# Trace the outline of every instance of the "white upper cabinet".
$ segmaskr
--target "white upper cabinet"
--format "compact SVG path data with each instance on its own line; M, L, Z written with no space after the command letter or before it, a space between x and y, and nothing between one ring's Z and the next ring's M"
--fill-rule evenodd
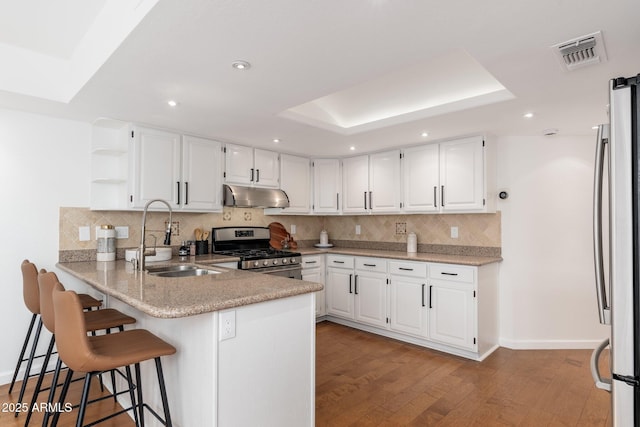
M131 135L132 144L131 159L131 181L129 201L131 208L138 209L143 208L148 201L155 199L167 200L175 210L202 212L217 211L221 209L221 143L196 137L186 136L159 130L134 126Z
M181 209L192 211L209 211L220 210L222 206L222 178L221 174L222 166L222 146L220 142L189 136L183 136L182 145L182 177L179 197Z
M396 212L400 210L400 198L401 194L400 187L400 150L394 150L386 152L373 154L369 156L369 198L368 207L373 212Z
M495 174L492 158L482 136L477 136L433 144L403 149L403 211L408 212L491 212L495 210L494 193L488 194L487 189L495 187Z
M134 126L131 135L132 142L131 165L132 171L129 202L131 208L143 208L148 201L155 199L163 199L170 203L174 209L179 207L178 194L180 185L181 149L181 139L179 134L172 133L143 127Z
M343 159L343 177L342 181L343 185L344 203L342 208L342 212L347 213L361 213L367 211L369 194L369 156L365 155Z
M341 186L340 163L339 159L313 159L313 212L318 213L338 213L340 208L340 191Z
M439 144L431 144L422 146L405 149L403 155L403 194L404 200L403 207L406 212L432 212L438 210L439 168Z
M482 210L485 202L484 185L484 140L480 137L472 137L463 139L440 143L440 169L441 203L443 211L455 211Z
M400 150L394 150L386 152L343 159L343 181L344 202L342 212L347 213L394 212L400 211Z
M225 149L225 182L229 184L251 185L255 186L273 188L279 188L279 154L275 152L237 145L231 144L226 144Z
M309 213L311 206L311 185L310 160L306 158L284 154L282 153L280 163L280 188L288 195L290 206L284 209L282 213Z

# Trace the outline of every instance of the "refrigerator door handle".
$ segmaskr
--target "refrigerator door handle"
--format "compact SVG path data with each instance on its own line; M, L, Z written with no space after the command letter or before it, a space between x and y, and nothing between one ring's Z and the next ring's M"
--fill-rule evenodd
M593 225L594 254L597 298L600 324L610 324L610 307L607 300L604 272L603 233L602 210L603 186L603 179L605 155L606 146L609 136L608 125L599 125L598 132L595 161L594 182Z
M609 337L599 344L599 346L593 351L590 364L592 377L594 381L597 388L611 392L612 386L612 378L602 378L599 371L599 367L598 363L603 350L608 346L610 342Z

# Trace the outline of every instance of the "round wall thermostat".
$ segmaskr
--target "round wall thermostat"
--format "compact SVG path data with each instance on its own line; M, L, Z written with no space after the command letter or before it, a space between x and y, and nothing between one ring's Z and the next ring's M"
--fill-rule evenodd
M503 200L508 198L509 196L507 192L505 191L500 191L498 195L499 195L499 198Z

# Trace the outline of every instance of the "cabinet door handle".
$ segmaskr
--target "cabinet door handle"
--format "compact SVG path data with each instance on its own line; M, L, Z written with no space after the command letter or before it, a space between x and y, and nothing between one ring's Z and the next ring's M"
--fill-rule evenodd
M441 206L444 207L445 205L445 200L444 189L444 185L442 185L441 188Z
M176 182L177 186L177 204L180 204L181 199L180 190L180 182L178 181Z
M409 268L399 267L399 270L407 271L411 271L415 270L413 268Z
M336 193L336 210L339 210L339 193Z
M355 294L358 295L358 285L357 287L358 281L358 275L355 275L354 282Z
M369 264L365 263L362 265L369 267L376 267L376 264Z
M434 208L438 206L437 203L437 186L434 186L433 189L433 196Z
M254 168L251 168L250 171L251 175L250 176L250 181L253 182L254 180Z
M430 285L429 288L429 307L430 309L433 308L432 305L432 291L433 285Z
M350 274L349 277L349 292L350 294L353 293L352 290L352 284L353 274Z
M369 208L371 211L372 207L372 191L369 191Z
M303 263L308 264L314 264L318 261L306 261Z
M345 262L343 261L333 260L333 263L344 264Z
M457 273L441 272L440 274L443 275L456 276L459 274Z
M185 205L188 205L189 201L189 186L188 182L185 182Z
M367 207L367 193L365 190L364 195L364 208L366 211Z
M422 284L422 307L424 307L426 306L425 301L425 290L426 284Z
M256 182L259 182L260 178L260 170L258 169L256 169Z

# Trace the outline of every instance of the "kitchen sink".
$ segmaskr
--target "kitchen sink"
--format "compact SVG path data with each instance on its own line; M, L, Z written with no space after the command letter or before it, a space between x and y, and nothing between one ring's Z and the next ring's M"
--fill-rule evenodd
M168 266L148 267L145 270L151 275L162 277L174 277L176 278L183 277L200 276L212 274L219 274L219 271L203 268L193 265L172 265Z

